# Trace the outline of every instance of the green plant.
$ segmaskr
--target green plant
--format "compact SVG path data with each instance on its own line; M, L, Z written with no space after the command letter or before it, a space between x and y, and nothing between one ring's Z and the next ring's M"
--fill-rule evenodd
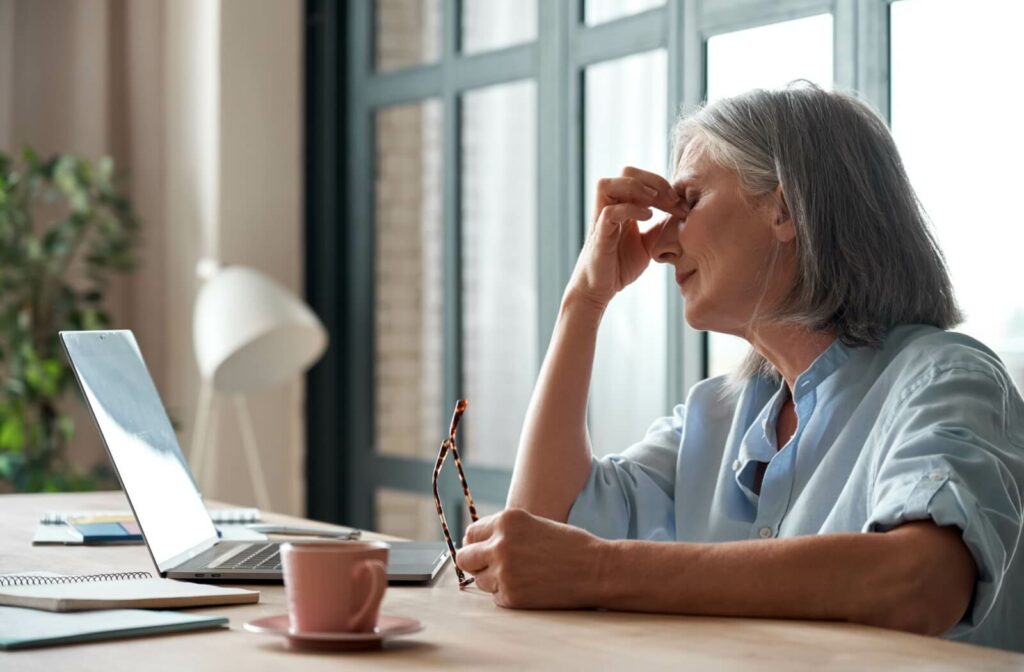
M104 473L99 466L90 473L75 471L66 461L65 448L74 431L73 420L64 408L72 377L57 339L59 329L102 329L111 323L104 304L110 276L133 269L139 222L115 177L113 160L104 157L94 164L69 154L43 160L28 148L16 159L0 151L0 491L46 491L90 489Z

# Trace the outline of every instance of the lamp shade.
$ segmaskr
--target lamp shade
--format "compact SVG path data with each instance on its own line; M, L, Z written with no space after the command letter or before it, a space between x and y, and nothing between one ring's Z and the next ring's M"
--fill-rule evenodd
M200 371L204 379L210 380L216 390L229 393L241 393L282 383L310 366L321 356L327 345L327 334L321 322L307 305L281 285L254 269L238 266L219 269L201 288L195 304L193 331L195 350Z

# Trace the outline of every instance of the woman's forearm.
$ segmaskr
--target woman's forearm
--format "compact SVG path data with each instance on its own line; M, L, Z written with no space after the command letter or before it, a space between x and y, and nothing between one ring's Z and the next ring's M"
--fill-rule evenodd
M639 278L652 262L651 249L673 222L683 221L689 211L671 185L660 175L627 166L619 177L598 180L593 221L568 284L548 351L525 418L507 504L555 521L565 521L571 507L590 473L591 454L586 425L587 402L598 329L605 309L614 296ZM671 214L642 233L637 222L651 219L654 207Z
M971 556L954 528L940 528L929 522L909 524L888 533L819 535L777 540L757 540L707 544L625 541L605 542L595 603L613 609L698 615L840 620L935 635L946 631L961 619L972 595L976 569Z
M508 506L524 509L536 515L563 522L589 474L591 453L586 423L588 396L598 329L604 308L567 294L563 301L542 368L530 402L522 432L508 499Z

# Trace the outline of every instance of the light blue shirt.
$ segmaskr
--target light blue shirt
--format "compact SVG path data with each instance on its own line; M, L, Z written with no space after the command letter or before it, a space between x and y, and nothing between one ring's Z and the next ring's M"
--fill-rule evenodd
M602 537L695 542L715 542L834 533L885 531L908 521L931 519L941 526L956 525L977 564L978 576L971 604L963 620L943 637L980 644L1024 651L1024 567L1018 553L1024 519L1021 490L1024 485L1024 402L1000 360L986 347L969 337L927 326L907 325L892 329L881 348L849 348L836 341L795 381L794 403L799 422L793 438L777 452L775 422L786 395L783 385L761 377L750 380L739 394L728 395L724 377L711 378L692 387L685 405L677 405L672 416L654 422L644 439L620 454L593 461L590 476L570 512L568 522ZM753 491L758 462L768 463L759 495Z

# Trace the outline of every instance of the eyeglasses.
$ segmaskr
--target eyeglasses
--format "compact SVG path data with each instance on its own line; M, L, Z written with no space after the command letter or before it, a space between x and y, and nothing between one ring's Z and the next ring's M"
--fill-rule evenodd
M451 422L449 436L442 442L433 472L433 494L444 537L451 554L456 573L458 577L460 588L468 586L474 581L473 577L468 577L458 565L456 549L450 533L438 491L438 478L445 459L450 452L453 457L459 479L462 486L472 521L475 522L479 519L468 484L466 480L455 439L456 431L462 416L468 405L467 400L457 400Z

